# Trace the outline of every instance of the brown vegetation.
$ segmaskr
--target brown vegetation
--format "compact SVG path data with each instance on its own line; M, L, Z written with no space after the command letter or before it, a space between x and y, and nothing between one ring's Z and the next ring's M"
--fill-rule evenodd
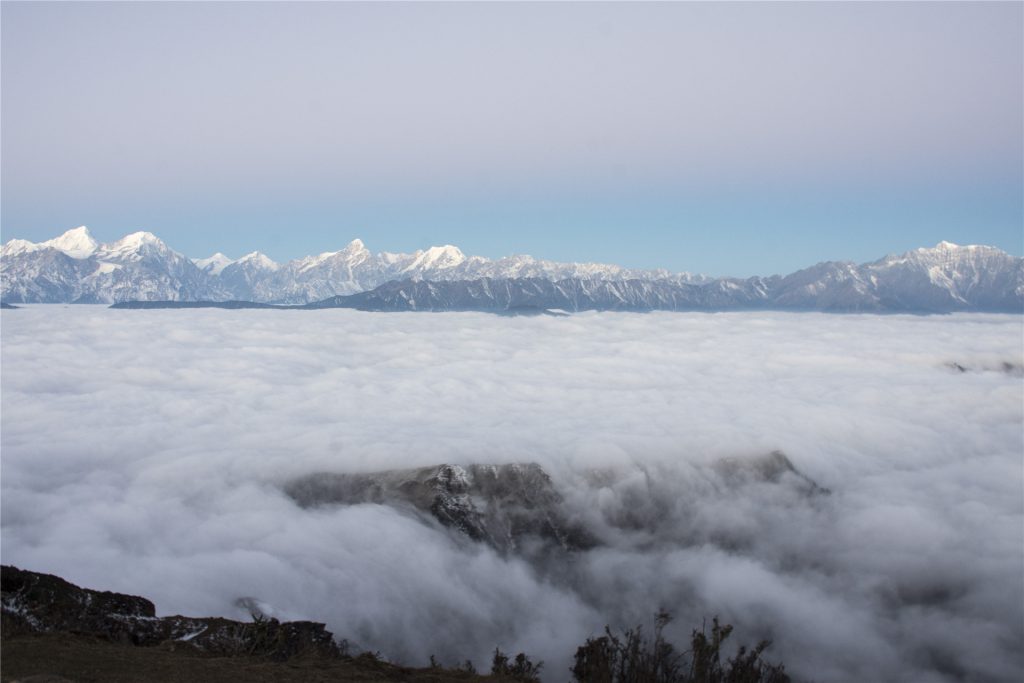
M648 642L640 626L626 631L620 638L607 627L604 636L588 639L586 643L577 649L572 675L580 683L791 683L782 665L767 664L760 657L770 644L767 640L750 649L742 645L734 656L722 663L722 645L732 632L732 625L720 625L717 618L713 619L710 635L705 629L692 631L690 651L680 652L664 638L664 628L672 620L668 612L662 611L656 615L653 641Z

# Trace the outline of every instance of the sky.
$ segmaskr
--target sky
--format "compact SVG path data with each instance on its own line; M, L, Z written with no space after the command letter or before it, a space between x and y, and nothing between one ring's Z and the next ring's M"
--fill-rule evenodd
M424 667L432 654L447 665L470 658L484 671L495 647L544 661L548 681L564 682L575 648L604 629L647 624L660 606L676 615L669 636L677 645L714 614L737 628L732 643L773 639L769 655L799 681L1019 682L1024 659L1024 500L1021 496L1024 340L1020 315L887 316L766 313L613 313L507 318L474 313L419 315L348 311L140 311L91 306L32 305L2 314L2 530L4 563L61 576L79 585L149 597L159 613L248 619L237 598L257 598L281 618L323 621L336 635L400 661ZM573 554L499 554L400 506L365 504L301 508L284 491L295 478L437 465L537 462L563 499L562 512L596 537L597 547ZM777 450L828 493L810 493L799 477L743 477L741 467Z
M147 229L190 257L262 251L278 261L339 249L358 236L374 251L409 252L432 245L455 244L469 254L497 257L520 253L561 261L588 261L735 276L789 272L826 259L862 261L943 241L994 245L1019 256L1024 248L1024 4L1008 3L2 3L0 237L41 241L84 223L101 242Z

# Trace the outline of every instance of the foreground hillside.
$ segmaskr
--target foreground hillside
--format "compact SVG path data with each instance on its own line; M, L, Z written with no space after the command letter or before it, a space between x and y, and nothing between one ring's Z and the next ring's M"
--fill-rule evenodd
M346 641L338 641L320 624L312 622L282 622L253 613L253 621L246 623L220 618L156 617L153 603L140 597L80 588L58 577L4 566L0 570L2 597L2 681L44 683L71 681L149 681L173 683L199 681L404 681L419 682L462 681L539 683L543 662L534 663L523 653L510 657L495 648L490 676L479 676L468 659L461 667L445 668L431 656L429 668L410 668L385 662L375 653L351 654ZM693 631L690 651L678 652L661 634L672 617L660 611L650 640L639 626L619 636L607 628L604 635L590 638L577 649L571 676L578 683L791 683L782 666L765 663L760 656L769 644L766 640L750 650L741 646L734 657L723 662L719 652L733 629L714 620L710 630ZM550 678L559 681L564 676L556 671Z
M231 681L501 681L502 677L480 676L465 670L440 668L409 668L384 662L372 653L350 654L344 642L338 643L322 624L258 619L248 623L218 618L156 617L153 604L145 598L79 588L58 577L2 566L2 657L0 677L4 681L152 681L156 682Z
M449 681L500 681L505 679L446 669L419 669L395 666L366 655L357 657L329 658L306 654L293 657L286 662L276 662L259 655L214 656L177 644L149 647L136 647L89 635L61 632L3 637L3 659L0 668L0 680L5 682L60 683L67 681L102 681L112 683L147 681L155 683L176 683L246 681L256 683L318 683L332 681L406 681L418 683Z

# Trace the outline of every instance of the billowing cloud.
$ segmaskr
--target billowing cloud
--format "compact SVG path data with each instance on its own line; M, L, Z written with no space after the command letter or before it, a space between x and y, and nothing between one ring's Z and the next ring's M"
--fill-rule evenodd
M546 660L550 680L561 680L576 645L603 628L646 622L659 606L676 613L675 638L714 614L736 625L739 639L773 638L772 654L797 675L816 680L1015 680L1024 665L1019 645L1024 635L1024 500L1021 495L1024 388L1018 371L1024 354L1020 316L848 316L809 314L586 314L565 318L506 318L476 314L370 314L351 311L116 311L95 307L32 306L2 314L2 561L95 587L150 596L161 613L244 615L236 600L255 597L283 618L324 620L337 635L405 661L474 659L481 667L495 645ZM444 463L502 463L536 461L550 473L569 510L601 539L600 546L571 557L508 558L398 508L370 504L302 509L283 492L282 483L314 472L364 472ZM776 450L829 493L817 491L793 472L768 481L743 464Z

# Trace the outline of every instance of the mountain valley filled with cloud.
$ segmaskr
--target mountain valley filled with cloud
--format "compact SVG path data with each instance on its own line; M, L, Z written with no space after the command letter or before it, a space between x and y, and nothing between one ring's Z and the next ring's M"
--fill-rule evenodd
M160 614L245 616L243 605L256 604L279 618L323 620L337 636L401 662L487 660L495 646L544 659L549 680L562 680L575 646L604 629L648 623L659 607L673 612L677 637L715 615L735 625L742 640L773 639L772 655L800 680L1013 681L1022 664L1021 501L1022 341L1019 315L888 316L805 313L587 313L566 317L501 318L477 313L413 314L350 311L133 311L94 306L29 306L3 313L3 562L63 576L80 585L149 596ZM440 465L446 465L447 511L430 510ZM537 470L505 481L488 474L517 463ZM294 488L311 477L327 489ZM495 529L517 530L502 541ZM476 532L458 521L479 520Z
M302 683L1021 683L1024 665L1024 2L22 2L3 0L0 9L0 672L1 682Z

